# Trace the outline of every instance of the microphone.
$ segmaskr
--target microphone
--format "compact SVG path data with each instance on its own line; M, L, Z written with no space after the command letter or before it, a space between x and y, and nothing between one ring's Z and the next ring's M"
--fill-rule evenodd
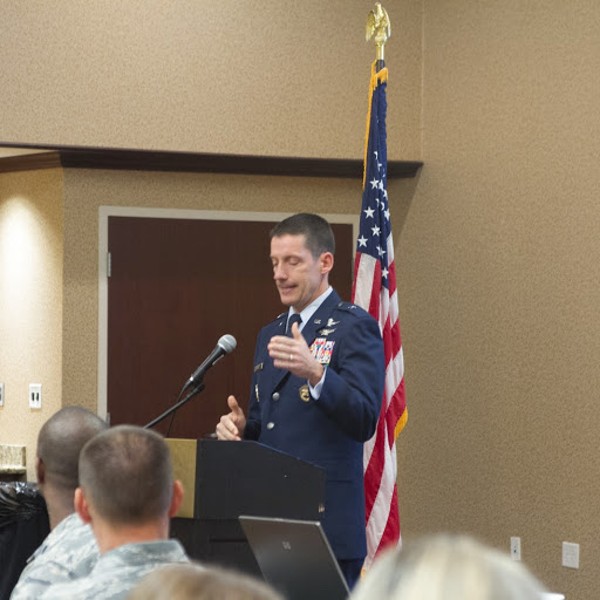
M192 385L197 385L202 382L205 373L209 369L223 356L232 352L236 348L237 344L235 337L229 334L224 334L218 341L215 347L209 355L190 377L185 386L186 388Z

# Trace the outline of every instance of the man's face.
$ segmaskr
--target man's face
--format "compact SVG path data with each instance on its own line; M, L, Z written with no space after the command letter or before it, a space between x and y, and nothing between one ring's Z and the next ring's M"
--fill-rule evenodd
M285 234L279 237L273 237L271 241L271 251L270 255L273 267L273 275L283 306L292 306L298 313L328 288L328 274L333 265L333 255L327 251L315 259L305 243L305 236Z

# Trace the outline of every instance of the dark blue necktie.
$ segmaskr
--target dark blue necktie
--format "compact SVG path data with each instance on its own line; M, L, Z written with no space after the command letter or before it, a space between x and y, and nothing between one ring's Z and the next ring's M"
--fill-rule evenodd
M293 313L288 319L286 335L290 337L294 336L293 335L292 332L292 324L297 323L299 327L302 321L301 317L299 313Z

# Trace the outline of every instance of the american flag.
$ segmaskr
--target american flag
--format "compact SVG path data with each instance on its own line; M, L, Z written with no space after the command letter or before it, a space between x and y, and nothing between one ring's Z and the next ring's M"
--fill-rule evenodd
M386 546L400 544L400 524L396 484L397 467L395 442L408 417L405 398L403 357L398 312L398 305L394 259L394 249L387 189L386 104L387 69L380 60L373 64L371 75L364 162L362 207L354 270L352 301L364 308L379 322L384 344L386 367L384 396L375 435L364 445L364 464L368 553L364 568L369 567L377 553Z

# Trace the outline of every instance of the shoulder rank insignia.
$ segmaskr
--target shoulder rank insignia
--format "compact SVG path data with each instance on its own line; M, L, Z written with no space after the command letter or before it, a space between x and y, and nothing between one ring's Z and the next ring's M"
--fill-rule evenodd
M338 303L338 308L342 310L349 310L356 309L359 307L355 304L346 302L342 301L343 302Z

